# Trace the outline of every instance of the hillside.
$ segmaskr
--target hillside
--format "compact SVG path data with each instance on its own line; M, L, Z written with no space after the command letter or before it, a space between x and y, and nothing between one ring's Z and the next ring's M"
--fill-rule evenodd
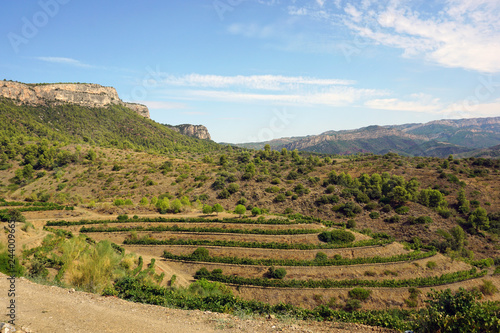
M24 136L29 140L46 139L51 142L80 143L86 143L109 147L113 146L166 153L187 151L191 152L221 150L221 146L209 141L192 138L181 134L167 127L139 115L134 111L123 105L113 104L106 107L88 107L75 104L18 105L12 99L0 98L0 120L2 124L0 134L4 141L17 136Z
M421 124L412 124L389 126L371 126L354 130L338 131L329 131L321 134L304 137L282 138L268 142L237 144L241 147L261 149L268 143L273 149L287 148L289 150L309 151L319 153L346 155L360 153L385 154L389 152L412 156L427 156L446 157L451 154L463 154L478 149L491 147L500 144L500 117L493 118L483 118L456 120L442 120Z
M472 308L486 320L499 317L499 305L479 304L475 300L498 301L500 284L500 161L495 159L467 158L408 157L392 153L382 155L364 154L343 157L312 154L268 147L257 151L228 147L182 135L121 105L95 108L72 104L21 105L4 98L0 103L0 220L5 221L17 220L18 272L31 279L153 305L274 318L313 319L324 322L319 331L331 326L333 321L356 323L400 330L417 328L416 317L425 322L427 294L435 290L453 293L465 292ZM394 135L403 130L371 127L373 141L366 140L367 145L397 143L402 150L423 137L409 132L402 138L384 142L385 135ZM0 268L5 274L7 251L0 245ZM363 132L341 133L346 140L362 140ZM6 244L8 235L3 232L0 244ZM422 139L421 147L430 142Z

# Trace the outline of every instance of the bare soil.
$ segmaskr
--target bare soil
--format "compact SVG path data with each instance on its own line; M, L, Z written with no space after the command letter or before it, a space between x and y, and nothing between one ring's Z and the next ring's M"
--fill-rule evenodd
M83 292L51 286L36 284L23 278L16 279L16 318L15 323L20 332L46 332L57 333L62 332L128 332L132 333L155 332L166 332L170 333L187 332L226 332L230 333L243 332L325 332L342 333L353 332L360 333L369 331L374 332L393 332L395 331L361 325L326 322L297 321L286 318L275 318L269 319L244 315L239 317L227 314L213 313L207 311L171 309L162 307L130 302L113 297L105 297ZM10 286L6 276L0 273L0 290L6 291ZM0 304L5 307L8 302L7 293L3 292L0 295ZM0 320L5 322L9 320L3 313Z

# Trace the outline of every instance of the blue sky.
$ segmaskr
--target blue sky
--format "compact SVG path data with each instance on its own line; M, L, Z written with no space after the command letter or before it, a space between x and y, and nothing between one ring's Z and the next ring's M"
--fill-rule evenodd
M260 0L217 0L121 1L42 0L38 1L4 1L0 17L0 78L25 82L86 82L115 87L123 100L147 104L153 120L171 124L192 123L206 125L216 142L262 141L280 137L318 134L328 130L352 129L375 124L383 125L422 122L438 119L500 116L500 4L498 0L382 1L305 0L301 1Z

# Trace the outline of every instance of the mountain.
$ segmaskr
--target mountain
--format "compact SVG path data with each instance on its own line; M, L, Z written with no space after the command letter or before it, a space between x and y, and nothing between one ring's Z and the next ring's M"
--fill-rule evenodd
M282 149L306 151L322 153L345 155L359 153L365 153L384 154L390 152L394 152L401 155L446 157L451 154L462 154L476 150L490 147L500 144L500 116L490 118L482 118L451 120L440 120L422 124L411 124L388 126L370 126L354 130L328 131L321 134L303 137L282 138L266 142L237 144L242 147L257 149L262 149L267 143L274 149Z
M186 151L193 152L219 150L220 146L210 141L210 135L203 125L193 125L165 126L150 119L148 108L144 105L124 102L119 97L115 88L102 86L97 84L75 83L30 84L8 81L0 81L0 120L3 124L0 136L11 138L21 134L33 139L45 138L51 141L74 143L89 143L103 146L126 147L157 152Z
M123 102L119 97L115 88L102 86L97 84L77 83L28 84L4 80L0 82L0 96L14 100L19 105L46 105L49 103L56 105L69 103L87 107L105 107L111 105L121 105L126 107L147 118L150 118L149 110L145 105L134 103Z

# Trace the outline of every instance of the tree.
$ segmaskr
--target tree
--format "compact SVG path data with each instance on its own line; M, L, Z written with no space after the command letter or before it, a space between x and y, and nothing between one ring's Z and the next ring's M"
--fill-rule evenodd
M173 213L177 213L181 212L183 206L180 200L179 199L175 199L171 204L171 210ZM166 199L165 197L164 201Z
M147 206L149 203L148 199L146 198L148 197L144 197L140 200L139 204L142 206Z
M487 213L488 212L484 209L485 208L479 207L471 213L468 220L476 230L481 230L479 229L485 230L489 228L489 219Z
M207 214L206 215L212 214L213 210L213 208L209 205L204 205L203 208L203 214Z
M215 203L217 204L214 204L213 209L213 211L217 213L217 215L221 212L225 211L224 210L224 208L219 203Z
M457 199L457 203L459 212L463 214L468 214L470 211L470 204L469 200L466 199L466 197L464 189L461 189L458 194Z
M411 198L411 196L405 188L401 186L397 186L392 189L392 190L389 195L389 196L395 204L403 205L405 203Z
M235 213L240 215L241 218L246 212L246 207L243 205L237 205L234 212L235 212Z

